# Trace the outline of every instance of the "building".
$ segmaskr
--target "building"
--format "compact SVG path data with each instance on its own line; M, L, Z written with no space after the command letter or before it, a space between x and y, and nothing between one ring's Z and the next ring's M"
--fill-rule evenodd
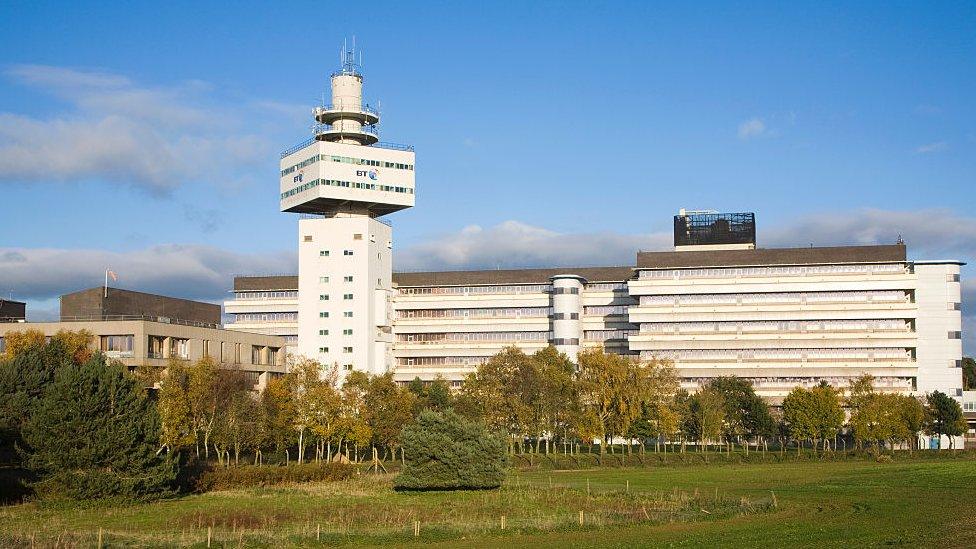
M376 374L393 371L398 381L443 377L455 383L505 346L516 345L529 353L551 344L574 359L580 349L599 345L610 352L673 361L684 387L692 389L711 378L733 374L750 379L761 394L775 401L797 385L809 386L825 381L839 387L868 372L884 390L903 392L942 390L961 399L960 261L909 261L904 245L757 249L755 214L681 210L674 220L674 251L638 253L634 264L623 266L408 273L392 273L392 231L382 216L414 205L415 155L410 147L379 144L376 127L380 115L362 102L363 77L352 52L343 52L341 69L332 75L332 104L313 109L316 126L310 139L281 153L280 211L303 214L298 231L299 275L235 278L233 299L224 304L236 327L290 338L294 352L330 364Z
M61 322L93 320L126 320L134 317L160 319L178 319L182 322L209 327L219 327L221 323L221 305L108 287L98 287L66 294L60 296L60 318Z
M222 329L219 323L220 306L204 303L112 288L95 288L61 296L60 322L0 322L0 354L5 350L5 336L10 333L36 329L49 338L60 331L87 330L93 334L92 348L101 350L107 357L118 360L131 369L141 366L164 368L171 359L196 361L208 355L225 367L241 370L256 389L262 389L270 378L286 372L285 339L279 336Z
M748 213L747 242L729 242L727 229L688 239L687 223L703 222L722 227L736 214L682 212L676 219L675 251L638 253L634 266L402 273L394 273L392 302L393 370L398 381L442 377L456 383L486 359L510 344L531 352L551 344L572 358L581 347L602 346L609 352L672 360L683 386L691 390L712 377L734 375L750 379L759 393L776 402L797 385L811 386L823 381L844 388L852 378L868 373L876 376L876 385L886 391L926 393L937 389L957 397L962 397L959 261L909 261L905 245L780 248L756 248L753 215ZM235 286L254 288L267 280L267 292L292 284L295 277L237 278Z
M331 75L332 103L314 108L313 137L281 153L280 211L302 214L298 229L299 269L297 288L272 291L297 291L297 353L339 366L342 372L356 369L378 374L393 368L390 304L392 292L392 227L380 217L414 205L414 151L409 146L378 143L379 112L362 102L363 75L352 51L343 51L341 68ZM235 302L228 307L236 315L253 314L250 307L244 308Z
M0 322L21 322L26 320L26 304L23 302L0 298Z

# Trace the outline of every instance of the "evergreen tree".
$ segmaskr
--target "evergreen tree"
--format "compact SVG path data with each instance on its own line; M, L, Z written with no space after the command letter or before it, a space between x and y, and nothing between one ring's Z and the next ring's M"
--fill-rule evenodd
M501 435L489 433L481 423L464 419L452 411L439 412L425 409L416 421L403 429L400 442L405 452L405 466L393 482L396 490L433 490L490 489L499 487L504 479L507 465L505 440Z
M155 405L148 399L137 381L126 375L122 366L107 363L102 355L97 355L82 365L71 365L58 370L24 427L27 464L41 479L34 487L40 495L78 499L100 498L112 496L143 498L163 494L170 489L176 479L176 462L166 454L159 454L160 422Z
M966 423L961 407L958 401L939 391L935 391L927 397L926 414L927 412L926 433L940 437L944 435L949 437L949 448L953 449L953 437L962 435L965 431Z

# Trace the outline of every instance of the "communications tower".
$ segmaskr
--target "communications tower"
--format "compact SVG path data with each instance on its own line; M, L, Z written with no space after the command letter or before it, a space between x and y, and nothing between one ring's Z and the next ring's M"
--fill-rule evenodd
M302 214L298 233L299 261L298 354L338 367L342 376L353 369L379 375L392 369L392 227L382 216L414 206L415 155L412 147L379 142L379 112L362 101L364 76L354 48L340 52L340 68L331 75L332 102L313 108L312 137L281 154L280 211Z

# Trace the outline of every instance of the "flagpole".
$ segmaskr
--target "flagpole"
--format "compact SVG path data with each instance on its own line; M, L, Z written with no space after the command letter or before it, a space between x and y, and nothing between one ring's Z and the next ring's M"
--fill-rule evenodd
M108 274L109 270L107 268L105 272L104 291L104 297L107 298L107 288Z

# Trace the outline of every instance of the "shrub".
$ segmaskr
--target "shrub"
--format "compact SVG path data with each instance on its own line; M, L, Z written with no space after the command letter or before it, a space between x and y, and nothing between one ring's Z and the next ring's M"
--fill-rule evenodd
M87 499L114 497L143 499L160 495L171 490L177 474L176 462L171 456L159 453L160 422L155 406L146 396L140 384L125 374L121 366L106 363L103 356L97 355L83 364L62 366L56 373L23 428L27 466L41 478L33 487L39 496L54 498Z
M401 473L394 479L394 488L398 490L432 490L487 489L498 488L504 479L507 462L505 442L502 436L487 432L483 424L466 420L449 410L440 412L428 410L422 412L416 421L402 430L400 443L405 453L405 463Z
M307 463L303 464L292 464L285 466L263 465L250 465L210 468L205 469L197 479L196 490L201 492L255 486L270 486L287 483L295 483L321 481L336 481L351 478L355 472L354 465L339 463Z

